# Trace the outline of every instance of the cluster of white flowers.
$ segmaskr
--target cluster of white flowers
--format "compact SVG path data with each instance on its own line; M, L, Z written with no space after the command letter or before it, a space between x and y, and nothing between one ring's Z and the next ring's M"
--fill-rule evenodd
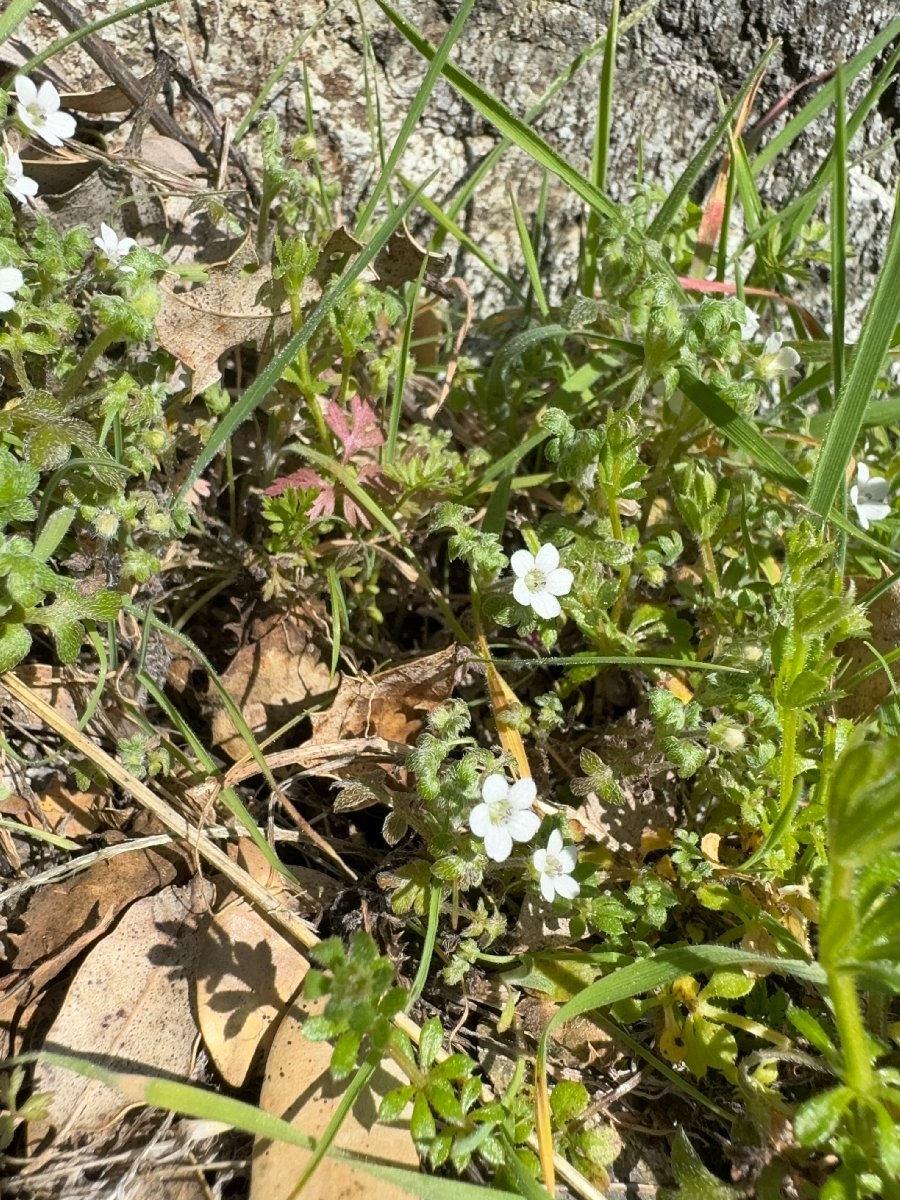
M482 801L471 811L469 823L472 833L483 839L487 856L495 862L504 862L512 852L513 844L530 842L540 828L540 818L532 809L536 794L536 785L529 776L511 784L500 774L494 773L487 776L482 785ZM549 904L558 895L570 900L579 895L580 885L571 877L578 861L574 847L564 847L561 833L555 829L549 836L547 848L534 851L532 862L539 876L541 893Z
M49 80L37 86L29 77L17 76L14 81L17 120L27 132L40 138L50 146L59 147L75 133L76 121L71 115L62 111L59 92ZM20 153L11 146L4 149L4 166L3 187L18 203L25 205L38 194L38 183L26 174ZM133 273L133 268L122 264L122 260L136 244L133 238L119 238L107 224L101 223L101 235L93 240L106 266L125 274ZM9 312L15 306L15 294L24 284L22 272L11 266L0 266L0 312Z

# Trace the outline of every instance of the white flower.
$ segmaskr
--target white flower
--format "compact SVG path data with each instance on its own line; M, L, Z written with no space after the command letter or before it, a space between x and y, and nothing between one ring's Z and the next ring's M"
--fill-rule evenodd
M121 261L136 245L135 239L128 237L119 238L113 229L105 223L101 223L101 236L94 238L94 244L101 252L111 267L119 270L124 274L134 274L134 269L132 267L121 265Z
M800 361L800 356L794 349L783 345L783 334L778 331L769 335L764 345L762 354L758 361L757 371L765 378L771 379L790 371L797 366Z
M482 787L482 802L473 809L468 822L472 833L483 839L487 856L497 862L505 861L510 855L514 842L529 842L540 826L540 818L531 808L536 795L536 785L529 776L510 785L503 775L491 774L484 781Z
M29 197L36 195L38 190L38 185L36 181L26 176L20 155L15 150L8 150L6 156L6 171L4 183L5 189L20 203L24 205Z
M547 903L552 903L557 895L569 900L574 899L580 893L580 885L571 876L577 864L577 850L573 847L564 847L561 832L555 828L549 836L547 848L536 850L533 855L533 866L540 876L541 892Z
M540 618L551 619L559 616L562 610L557 597L567 595L572 588L573 576L572 571L559 566L559 552L554 545L548 543L541 546L536 556L524 549L516 551L511 558L511 566L516 578L513 588L513 596L520 605L532 607Z
M849 490L850 500L856 510L859 522L863 530L868 530L872 523L883 519L891 513L891 505L884 502L891 486L887 480L876 476L871 478L867 464L859 461L856 473L856 482Z
M14 307L15 301L12 295L24 284L24 278L20 270L13 267L1 267L0 272L0 312L10 311Z
M27 129L39 136L51 146L62 146L63 140L72 137L76 128L76 121L71 115L60 111L60 95L50 81L45 81L38 87L27 77L19 76L13 81L18 101L17 114L20 121Z
M741 327L742 340L749 341L753 339L758 331L759 327L759 320L755 312L747 306L744 306L745 315Z

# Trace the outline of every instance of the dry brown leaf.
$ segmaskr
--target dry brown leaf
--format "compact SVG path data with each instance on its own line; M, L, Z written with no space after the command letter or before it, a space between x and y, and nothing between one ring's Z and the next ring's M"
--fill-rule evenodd
M206 898L192 886L170 888L132 904L115 929L88 954L70 987L56 1020L46 1035L45 1044L58 1052L111 1057L119 1070L160 1073L182 1079L189 1077L196 1031L190 1003L191 981L195 974L198 950L196 906ZM58 1140L105 1129L131 1105L121 1094L97 1082L43 1062L36 1069L35 1090L52 1094L47 1120L29 1126L29 1143L33 1147L55 1129Z
M280 1024L269 1055L259 1106L268 1112L288 1120L304 1133L316 1138L325 1130L346 1090L346 1081L334 1082L328 1071L332 1050L328 1042L311 1042L302 1035L302 1023L313 1010L300 1003L293 1005ZM376 1126L375 1117L380 1100L388 1091L407 1082L393 1062L386 1060L373 1076L348 1115L336 1139L337 1146L388 1165L418 1168L418 1159L406 1122ZM286 1144L257 1139L253 1160L250 1200L289 1200L310 1157L309 1152ZM408 1192L352 1169L345 1163L326 1156L302 1191L302 1200L367 1200L374 1195L380 1200L408 1200Z
M196 1004L200 1028L208 1054L225 1081L232 1087L243 1087L258 1051L265 1053L275 1034L277 1020L296 993L308 969L308 960L245 900L231 892L202 933L196 985ZM281 875L270 866L258 848L244 839L240 849L240 863L275 896L290 903L292 895Z
M334 686L328 667L324 664L307 628L289 614L270 619L259 638L241 648L221 677L221 681L254 733L272 732L296 714L299 707L312 698L329 692ZM247 753L247 747L223 706L217 704L217 694L212 690L210 697L214 710L212 721L212 743L236 762Z
M228 350L250 341L262 342L279 312L275 304L271 266L265 265L251 271L246 243L223 268L211 269L207 283L178 293L165 278L161 285L162 304L156 319L156 335L161 345L192 372L191 397L220 380L218 361Z
M59 884L49 884L35 893L24 912L15 922L9 936L13 964L18 971L39 967L42 987L88 945L102 935L126 906L139 898L160 890L174 881L178 870L172 861L151 848L133 852L125 852L96 862L87 870Z
M373 264L380 285L396 288L417 278L423 265L426 264L425 281L432 286L449 270L451 260L450 255L436 255L430 253L416 242L404 223L401 227L392 234L387 244L376 257Z
M373 675L342 679L337 695L328 712L311 714L313 734L309 744L331 743L350 738L377 736L394 743L410 744L421 730L428 713L452 695L457 657L456 645L444 650Z
M866 609L872 628L866 637L846 642L838 647L838 653L849 657L849 663L844 674L845 679L876 661L865 643L870 642L880 654L884 655L900 646L900 584L896 583ZM885 700L891 691L890 679L883 668L880 668L839 701L837 707L839 715L859 719L867 716ZM859 600L864 598L879 581L857 576L854 580ZM896 685L900 685L900 662L895 661L890 668Z
M46 664L22 664L16 668L17 677L68 720L77 725L80 719L80 712L75 702L70 684L60 677L59 669ZM41 723L26 707L12 697L6 688L0 684L0 711L9 712L15 724L22 728L29 729L42 728Z

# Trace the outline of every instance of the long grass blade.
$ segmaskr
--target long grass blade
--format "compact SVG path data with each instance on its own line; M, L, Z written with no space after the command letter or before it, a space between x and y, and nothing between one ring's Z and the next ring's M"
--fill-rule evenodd
M810 484L808 503L812 512L823 518L827 517L842 483L845 470L856 444L865 414L900 315L900 186L898 185L892 226L883 267L876 282L850 369L839 397Z
M402 155L438 80L443 72L452 49L458 39L474 5L475 0L463 0L438 48L429 56L431 60L421 84L411 104L388 157L366 205L356 222L355 231L358 237L364 234L381 199L388 187Z
M561 180L592 209L612 219L618 207L585 178L541 137L497 98L486 91L468 74L448 62L444 66L442 73L451 86L462 96L503 135L507 137L537 163ZM426 58L433 59L436 49L409 23L384 0L375 0L379 7L413 47Z
M728 131L745 100L758 86L759 80L764 72L775 49L774 44L765 53L756 70L746 82L713 130L672 188L665 201L649 226L648 235L657 240L661 239L679 212L685 199L704 171L717 146L727 137Z
M592 153L591 180L600 191L605 191L608 164L614 90L615 65L620 9L619 0L614 0L610 14L605 43L600 76ZM596 284L597 272L597 249L601 226L599 215L592 210L588 214L585 233L583 258L584 264L582 288L585 295L592 295Z
M351 265L338 280L328 288L300 328L251 384L217 427L206 446L202 449L179 493L179 499L183 498L206 468L226 445L239 425L248 419L257 406L268 396L283 373L292 363L301 349L308 344L313 335L330 311L382 249L413 206L417 197L413 193L387 217Z

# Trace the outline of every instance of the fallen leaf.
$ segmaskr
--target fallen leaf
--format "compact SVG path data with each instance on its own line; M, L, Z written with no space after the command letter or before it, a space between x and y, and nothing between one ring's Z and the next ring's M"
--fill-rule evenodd
M279 313L270 265L251 270L249 245L246 241L228 263L218 269L211 269L207 283L185 291L175 291L167 278L161 284L162 305L156 319L156 335L161 345L192 372L191 397L196 395L221 379L218 361L226 352L248 341L262 342Z
M422 266L426 264L425 279L429 286L434 286L450 267L451 259L449 254L437 255L430 253L416 242L404 223L389 239L387 244L376 257L373 264L380 285L396 288L419 277Z
M351 738L377 736L394 743L411 744L423 727L426 715L450 697L453 689L457 655L456 646L452 645L445 650L369 676L346 677L342 679L335 699L328 712L311 714L313 734L309 744L329 743Z
M220 679L254 733L272 732L296 714L310 699L331 691L334 685L329 669L323 662L307 628L296 617L278 615L259 626L259 636L240 649ZM236 762L246 754L247 748L214 689L208 695L213 706L212 743Z
M277 1022L296 993L308 969L308 962L301 952L245 900L232 892L219 907L201 935L196 984L196 1005L201 1033L209 1055L225 1082L236 1089L244 1085L258 1052L266 1052L275 1034ZM293 897L283 877L271 867L257 847L243 839L238 859L254 878L285 903Z
M866 643L870 642L881 655L886 655L900 645L900 584L895 583L866 609L872 627L866 637L843 642L837 649L837 653L849 659L843 675L843 681L849 680L854 674L877 661ZM838 701L837 708L839 716L863 719L887 699L892 690L890 677L882 666L875 673L864 680ZM854 581L859 599L863 599L879 581L857 576ZM890 667L895 686L900 683L900 662L894 661Z
M346 1091L346 1081L336 1082L328 1072L333 1047L328 1042L311 1042L302 1033L302 1023L315 1010L301 1002L294 1004L279 1025L268 1059L259 1105L266 1111L289 1121L305 1133L316 1138L325 1130ZM390 1125L375 1125L375 1116L382 1096L407 1081L391 1060L385 1060L361 1093L338 1133L335 1145L384 1164L418 1169L418 1160L406 1119ZM299 1147L258 1139L254 1148L250 1200L289 1200L311 1156ZM380 1200L408 1200L409 1192L357 1171L335 1158L325 1157L303 1189L302 1200L367 1200L374 1195Z
M88 1055L95 1060L111 1059L116 1070L161 1074L185 1080L190 1074L196 1029L190 1003L190 982L195 973L198 953L196 891L193 886L172 887L132 904L113 931L87 955L68 991L60 1011L47 1034L44 1045L61 1053ZM33 1148L55 1131L57 1143L108 1127L132 1104L117 1091L56 1066L39 1062L35 1075L35 1090L52 1095L46 1120L29 1124L29 1145Z

